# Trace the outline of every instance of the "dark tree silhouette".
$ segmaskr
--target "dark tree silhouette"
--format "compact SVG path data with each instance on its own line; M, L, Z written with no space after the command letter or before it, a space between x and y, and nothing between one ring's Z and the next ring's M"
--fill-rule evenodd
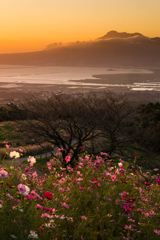
M36 98L32 97L31 99L26 101L22 106L21 104L21 109L27 112L28 118L24 121L18 121L20 131L23 131L25 135L31 134L32 139L34 137L35 141L40 144L44 142L48 142L59 148L65 149L65 151L62 151L63 161L62 163L65 167L67 163L66 163L65 159L68 154L71 153L71 159L70 164L74 165L76 160L78 159L78 154L79 154L84 143L96 137L99 134L94 132L97 123L93 121L93 114L90 108L85 103L83 97L51 94L53 95L51 97L41 98Z

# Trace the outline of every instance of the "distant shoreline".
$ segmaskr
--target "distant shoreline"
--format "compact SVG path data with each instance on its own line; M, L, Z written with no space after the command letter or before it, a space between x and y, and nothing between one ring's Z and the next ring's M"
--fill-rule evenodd
M134 101L160 101L160 68L147 68L149 69L141 68L123 68L119 69L115 68L101 68L63 67L37 67L23 66L14 68L13 66L10 68L2 68L0 67L0 106L9 102L18 102L23 100L27 97L31 95L36 95L40 96L49 95L53 92L59 94L87 94L89 91L101 93L102 92L108 92L123 93L127 95L131 99ZM73 70L72 77L76 76L74 77L77 79L70 79L70 71ZM51 78L58 76L60 78L55 81ZM94 69L96 73L89 71ZM60 70L64 70L61 74ZM103 69L104 72L100 71ZM84 77L88 76L88 78Z

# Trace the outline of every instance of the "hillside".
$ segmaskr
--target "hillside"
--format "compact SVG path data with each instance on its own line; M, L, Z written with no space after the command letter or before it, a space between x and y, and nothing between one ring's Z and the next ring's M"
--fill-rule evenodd
M74 66L115 66L121 67L125 66L144 67L155 67L159 66L160 62L160 38L157 37L153 38L146 37L139 33L119 33L115 31L111 31L103 36L93 41L87 42L80 42L72 43L66 46L61 46L55 47L55 44L53 44L53 49L51 44L44 50L37 52L24 53L4 54L0 54L0 64L9 64L32 65L39 65Z

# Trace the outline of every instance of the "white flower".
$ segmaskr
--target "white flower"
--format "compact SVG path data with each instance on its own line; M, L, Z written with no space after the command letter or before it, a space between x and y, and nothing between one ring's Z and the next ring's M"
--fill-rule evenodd
M26 180L27 179L26 174L23 173L21 176L23 180Z
M24 210L23 209L19 209L20 212L24 212Z
M30 188L29 187L25 185L26 189L26 191L22 194L26 196L26 194L27 196L30 191Z
M17 238L15 235L11 234L10 236L13 238Z
M32 156L28 156L30 157L26 160L32 164L36 163L36 159Z
M15 151L11 151L9 155L11 159L12 158L14 157L15 158L19 158L20 157L20 153Z
M28 238L37 239L38 239L38 234L36 233L34 232L36 231L30 230L30 235L29 233Z
M120 162L118 163L119 167L123 166L124 165Z

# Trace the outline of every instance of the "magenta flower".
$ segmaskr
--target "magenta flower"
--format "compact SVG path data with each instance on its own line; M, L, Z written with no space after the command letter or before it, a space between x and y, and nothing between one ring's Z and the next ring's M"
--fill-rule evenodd
M39 229L41 231L45 231L44 227L40 226Z
M7 178L8 176L8 172L2 169L1 171L0 169L0 177L3 178Z
M83 187L79 187L80 190L84 191L84 188Z
M84 149L81 145L80 150L84 150Z

